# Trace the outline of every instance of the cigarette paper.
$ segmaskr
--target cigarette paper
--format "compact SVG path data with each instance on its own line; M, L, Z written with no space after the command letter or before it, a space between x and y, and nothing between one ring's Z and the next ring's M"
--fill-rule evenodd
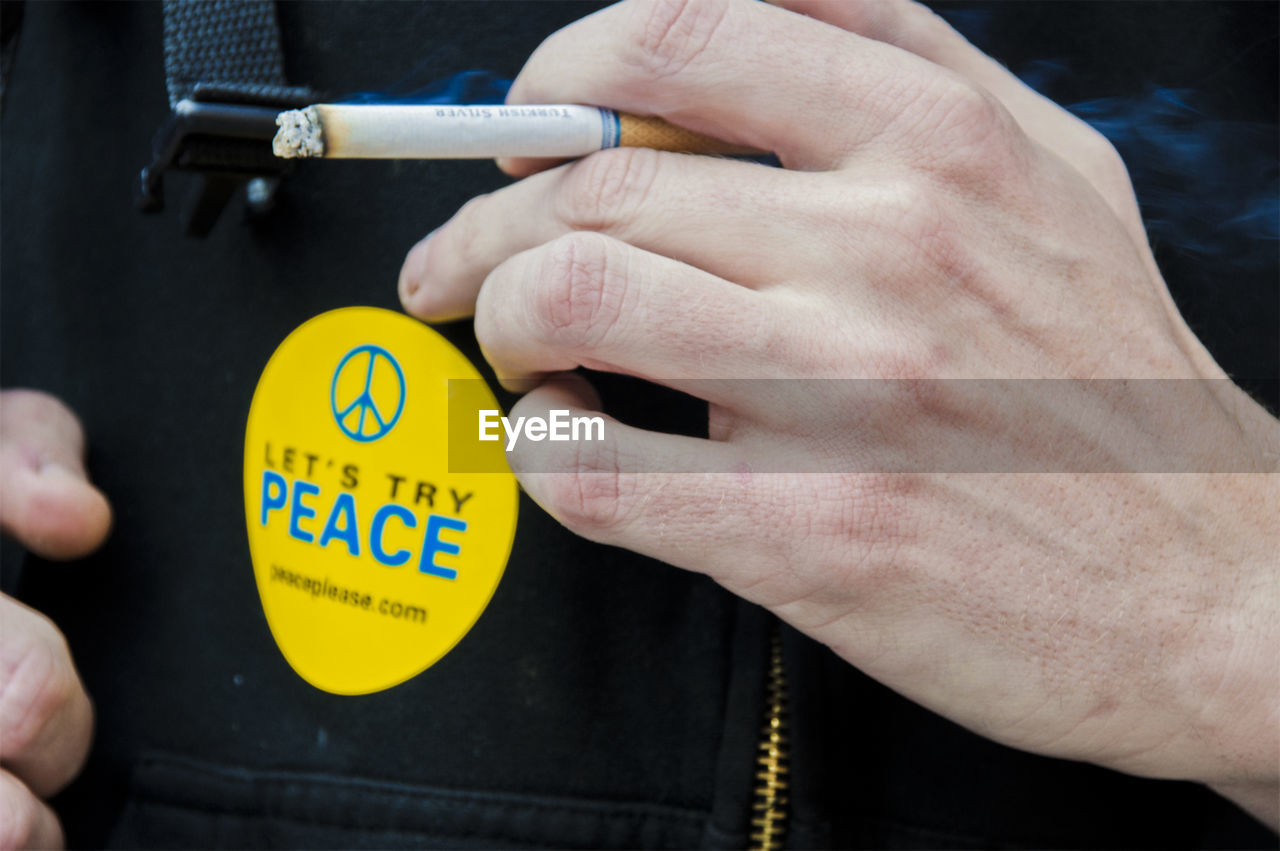
M577 158L605 148L625 146L684 152L725 154L760 153L680 128L661 119L628 115L602 108L576 105L463 106L443 105L321 104L281 113L276 122L279 128L272 145L277 158L407 159L453 159L519 157L540 158Z

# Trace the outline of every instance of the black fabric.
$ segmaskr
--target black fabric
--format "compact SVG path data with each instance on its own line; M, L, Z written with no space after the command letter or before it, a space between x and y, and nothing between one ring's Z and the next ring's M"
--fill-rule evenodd
M0 381L43 388L63 397L86 422L92 475L114 502L118 523L105 549L81 564L4 564L5 584L61 624L96 702L100 729L87 771L56 802L74 846L225 847L739 847L746 844L771 618L704 579L629 553L575 539L525 499L508 572L485 615L452 653L410 683L356 699L320 693L292 674L268 634L249 565L241 500L242 434L256 379L276 345L299 324L324 310L361 303L396 309L395 280L405 250L472 196L508 182L489 163L305 162L286 183L272 215L243 224L229 212L203 242L185 239L174 217L141 217L131 208L130 185L167 106L162 78L162 16L159 4L29 4L6 106L0 150L2 322ZM1275 847L1275 837L1206 791L1023 754L991 744L888 693L804 638L784 633L792 700L792 847ZM278 15L291 79L331 92L377 91L478 66L512 76L544 36L593 8L576 2L421 4L283 4ZM637 424L698 432L701 407L626 379L600 379L607 408ZM441 328L475 363L483 363L468 323ZM1204 311L1249 297L1224 289L1197 302ZM1083 7L1053 3L1035 14L1068 22Z
M795 729L793 761L805 768L793 776L796 808L792 847L877 848L1276 848L1278 838L1196 784L1150 781L1106 771L1081 763L1048 759L1000 746L959 728L865 678L849 674L848 666L829 653L813 654L808 641L788 631L787 662L792 677L805 685L792 696L792 715L806 721ZM849 725L850 717L862 719L865 726Z
M265 843L275 847L345 848L428 847L448 848L547 847L584 848L626 847L697 847L705 841L705 812L645 803L631 804L481 792L362 780L343 775L238 769L163 756L145 756L135 771L134 793L114 838L117 844L170 848L188 843L191 836L200 836L212 847L232 848Z
M736 782L748 795L755 723L726 732L735 635L748 615L713 583L625 552L591 546L568 534L524 500L511 563L489 609L460 646L432 669L399 688L366 697L341 698L319 692L292 674L268 633L249 566L240 488L244 426L254 385L272 350L293 328L322 311L356 303L396 308L395 279L405 249L472 195L508 182L490 163L304 163L285 186L273 217L249 229L230 210L206 241L187 240L174 217L140 217L130 206L130 179L165 111L158 4L39 5L29 10L23 32L39 74L16 69L4 127L4 381L49 388L82 414L90 438L92 473L114 500L118 521L108 546L82 565L26 565L21 593L63 625L98 707L100 733L87 774L61 801L73 842L92 847L108 840L140 752L171 753L220 765L331 774L452 789L676 807L708 816L720 782L721 749L737 745ZM369 89L417 70L431 80L480 62L511 76L544 35L588 10L578 3L521 6L505 18L489 6L307 4L285 11L289 54L313 83ZM468 324L442 328L476 363L483 363ZM97 136L94 155L85 157L80 140ZM213 843L194 828L186 842Z

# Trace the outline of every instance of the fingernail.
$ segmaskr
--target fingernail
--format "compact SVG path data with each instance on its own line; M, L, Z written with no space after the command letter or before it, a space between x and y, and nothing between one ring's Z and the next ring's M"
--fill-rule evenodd
M421 287L426 275L427 270L426 266L430 240L435 231L434 230L410 249L402 266L399 283L402 300L406 302L413 297Z

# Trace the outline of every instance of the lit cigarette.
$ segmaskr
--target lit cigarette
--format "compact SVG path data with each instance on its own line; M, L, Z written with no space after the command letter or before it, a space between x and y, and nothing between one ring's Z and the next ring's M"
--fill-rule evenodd
M689 131L657 118L634 116L596 107L574 105L468 106L428 105L324 104L280 113L276 121L279 130L273 139L273 152L280 158L409 159L453 159L519 157L540 158L573 158L611 147L644 147L678 152L719 154L761 153Z

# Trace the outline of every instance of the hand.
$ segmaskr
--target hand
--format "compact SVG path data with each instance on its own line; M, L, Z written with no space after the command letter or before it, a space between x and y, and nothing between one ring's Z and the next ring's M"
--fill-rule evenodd
M407 255L400 281L406 310L431 321L474 313L477 338L504 383L518 389L577 366L639 375L696 394L710 402L710 441L654 434L610 422L604 443L520 444L509 458L530 495L573 531L705 573L813 636L880 681L982 734L1014 746L1151 776L1201 779L1275 825L1280 746L1275 505L1280 504L1280 427L1227 380L1178 315L1153 260L1123 163L1102 136L1027 88L921 7L900 2L787 3L813 18L754 2L651 0L615 5L552 36L531 58L510 92L510 102L581 102L659 116L735 143L777 152L786 169L637 150L606 151L566 166L518 160L503 165L526 180L475 201ZM556 381L527 394L512 416L598 404L582 383ZM886 379L869 406L863 382L729 381L723 379ZM1080 379L1048 393L1026 379ZM954 463L979 450L977 467ZM1120 379L1183 379L1130 385Z
M64 838L56 816L43 801L58 791L78 773L87 755L92 734L93 708L80 682L63 636L46 617L7 596L0 595L0 764L0 849L61 847ZM83 463L84 439L80 425L72 413L56 399L37 392L12 390L0 393L0 526L34 552L47 558L66 559L88 554L106 538L111 524L111 509L103 496L88 483Z

